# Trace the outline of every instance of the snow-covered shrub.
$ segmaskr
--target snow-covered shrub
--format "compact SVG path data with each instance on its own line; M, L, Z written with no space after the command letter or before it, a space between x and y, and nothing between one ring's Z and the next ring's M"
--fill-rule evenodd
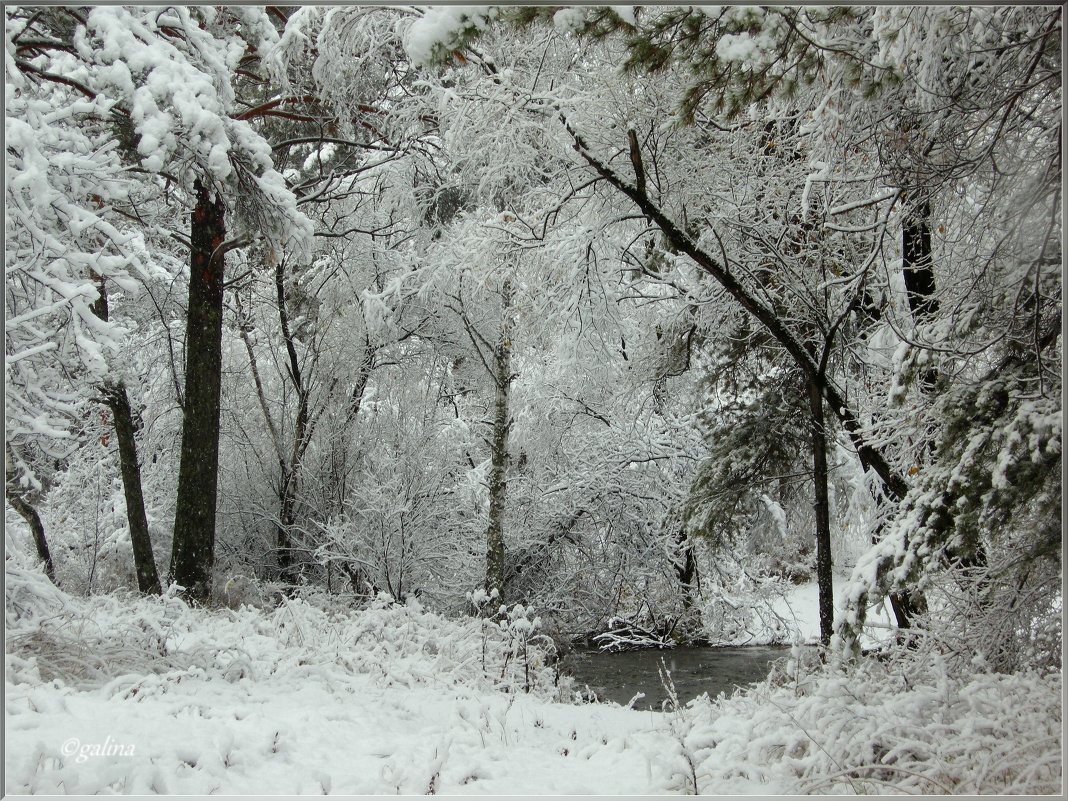
M381 593L366 610L323 609L302 598L281 598L278 607L268 610L247 606L214 609L192 608L176 596L145 597L115 593L78 598L55 588L27 557L9 548L6 562L9 677L15 681L55 680L74 686L98 685L113 680L126 687L145 675L195 671L230 680L301 673L311 669L341 674L369 674L385 685L465 686L482 690L525 691L544 697L558 696L550 640L536 632L540 622L519 606L506 611L498 622L474 618L451 620L427 611L414 599L403 605Z
M996 556L991 565L966 569L956 567L926 584L928 610L912 633L914 648L938 651L954 669L965 669L975 662L1000 672L1012 672L1029 669L1044 670L1061 668L1062 624L1061 572L1057 564L1048 560L1034 560L1025 571L1020 570L1019 563L1028 561L1022 550L1012 554ZM1009 583L1003 578L1015 571L1026 573L1019 582Z
M275 600L283 588L276 583L238 573L227 576L224 580L216 579L212 597L230 609L237 610L244 606L248 606L266 610L273 607Z
M727 699L698 698L679 714L686 727L679 739L693 763L698 792L716 792L717 787L749 782L753 792L942 794L1058 793L1061 789L1061 672L1001 674L979 669L953 671L934 650L921 653L909 652L893 661L866 659L859 665L816 666L793 660L775 673L770 681Z
M84 598L73 596L54 586L37 567L26 564L26 557L8 547L5 566L8 681L55 681L76 687L96 685L125 676L182 671L199 664L211 664L213 651L198 644L181 643L181 632L196 627L196 613L183 602L171 596L149 599L117 592Z
M66 469L54 477L54 484L40 510L55 562L59 583L69 592L83 594L112 591L137 586L124 493L112 437L110 446L91 439L69 459Z
M704 636L710 645L760 645L789 642L798 636L797 628L776 610L776 603L782 599L789 585L772 577L758 577L743 573L733 582L711 580L703 589L700 600L700 617Z
M500 596L496 588L488 592L481 588L465 594L477 619L481 620L482 644L482 671L487 673L493 661L494 650L499 651L502 657L500 669L501 680L511 671L521 672L523 692L529 692L540 682L550 679L555 686L557 679L555 671L549 666L559 660L554 640L542 631L542 618L533 615L534 609L518 603L511 606L501 605L494 607L493 603ZM497 643L496 649L492 648L491 643Z

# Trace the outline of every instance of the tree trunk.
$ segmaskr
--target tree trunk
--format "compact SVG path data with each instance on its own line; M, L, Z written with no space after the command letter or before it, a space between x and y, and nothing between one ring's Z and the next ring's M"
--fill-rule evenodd
M911 592L907 590L889 592L888 598L899 629L907 629L912 627L913 621L916 616L926 611L926 603L924 595L919 592Z
M674 535L678 556L682 558L674 563L674 568L683 592L683 611L688 613L693 606L694 583L697 576L697 564L693 549L693 544L689 539L684 525L680 524Z
M276 295L280 325L286 347L288 359L288 370L296 392L298 405L294 429L292 450L287 464L282 464L279 495L280 507L276 546L279 579L286 584L295 585L298 579L294 566L294 540L292 531L295 520L296 499L301 475L302 459L310 438L309 423L309 392L305 384L294 338L290 326L286 301L284 260L275 266Z
M225 204L222 198L212 201L210 189L198 181L196 185L197 201L191 217L191 249L189 295L186 333L185 402L171 566L171 580L180 585L186 598L197 603L204 603L210 594L213 567L217 497L221 383L221 350L224 276Z
M902 270L910 312L917 327L932 318L939 310L933 266L932 244L929 220L931 213L929 195L920 189L919 199L906 210L902 225ZM971 569L985 567L987 561L984 544L980 541L971 549L952 549L947 556L962 568ZM938 372L935 367L924 369L920 378L920 387L923 394L929 396L933 395L937 384ZM921 447L921 458L934 458L934 442L926 442Z
M907 209L902 224L902 272L909 306L914 322L918 327L938 312L939 303L935 295L936 286L933 268L931 234L929 225L930 203L928 196L924 192L916 203ZM937 379L937 370L928 367L921 376L921 387L923 392L929 395L934 391Z
M119 384L106 389L108 405L112 412L118 443L120 462L135 569L137 576L139 590L144 594L161 594L161 586L155 561L144 503L142 483L136 447L135 430L130 404L125 386Z
M47 542L44 526L36 509L8 487L6 489L6 497L11 506L25 519L31 531L34 541L38 556L42 561L46 575L52 582L58 586L58 582L56 578L54 565Z
M902 237L903 275L910 309L917 322L936 313L939 307L938 300L934 297L935 283L933 269L931 235L929 226L930 204L928 197L924 194L905 214L902 227Z
M503 604L505 595L505 551L503 531L503 522L506 500L507 437L510 426L509 413L509 391L511 380L510 353L511 347L509 318L511 306L511 282L506 280L503 287L501 332L494 351L495 411L491 447L491 469L489 487L489 518L487 531L486 591L497 589Z
M294 567L294 544L291 531L295 520L294 512L296 489L296 481L294 476L288 472L281 478L279 521L276 530L276 544L278 579L286 585L295 586L298 580L297 572Z
M122 383L109 382L102 390L111 413L117 436L120 463L135 570L140 592L148 594L161 594L161 587L153 551L144 504L143 489L135 438L136 429L126 388ZM109 317L105 279L101 276L93 274L98 286L99 297L93 305L93 311L102 320L107 321Z
M817 558L816 565L820 627L820 639L824 646L829 645L833 629L833 586L828 484L828 466L826 454L826 432L823 399L819 385L810 379L807 384L810 414L812 453Z

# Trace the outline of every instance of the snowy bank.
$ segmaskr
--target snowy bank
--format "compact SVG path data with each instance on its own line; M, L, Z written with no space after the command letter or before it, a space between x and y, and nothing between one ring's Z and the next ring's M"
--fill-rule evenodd
M737 588L716 587L702 598L702 620L705 628L704 635L714 646L737 646L806 643L816 644L820 636L818 586L815 581L794 585L775 579L761 582L750 581ZM868 628L862 638L862 645L867 648L880 642L878 631L889 631L893 623L886 603L867 613ZM837 574L833 580L835 619L843 613L850 576Z
M699 699L672 713L640 712L613 705L561 703L571 692L556 685L539 649L528 641L527 659L520 658L510 626L492 628L475 619L451 621L414 607L380 604L363 612L325 611L305 602L289 602L272 611L191 609L176 598L70 597L12 558L7 559L7 793L472 793L599 793L996 792L1056 792L1060 786L1060 674L951 676L936 658L911 656L912 662L873 662L847 671L811 663L802 649L767 682L727 699Z

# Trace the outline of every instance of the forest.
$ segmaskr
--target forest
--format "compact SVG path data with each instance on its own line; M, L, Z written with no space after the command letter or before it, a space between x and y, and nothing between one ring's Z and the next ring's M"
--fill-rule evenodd
M1062 768L1062 9L1058 6L5 6L5 791L11 793L1060 793ZM781 645L778 656L738 691L689 695L673 683L670 653ZM605 701L569 665L643 648L657 654L665 700L655 711Z

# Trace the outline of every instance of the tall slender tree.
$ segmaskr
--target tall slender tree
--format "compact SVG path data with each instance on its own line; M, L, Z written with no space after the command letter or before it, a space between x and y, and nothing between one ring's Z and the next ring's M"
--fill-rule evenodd
M103 383L102 390L116 433L125 501L136 575L140 592L150 594L161 594L161 588L152 547L144 501L143 488L135 435L137 427L135 423L125 382L111 380ZM94 303L94 311L100 319L106 322L109 317L108 295L105 279L97 275L98 300Z

